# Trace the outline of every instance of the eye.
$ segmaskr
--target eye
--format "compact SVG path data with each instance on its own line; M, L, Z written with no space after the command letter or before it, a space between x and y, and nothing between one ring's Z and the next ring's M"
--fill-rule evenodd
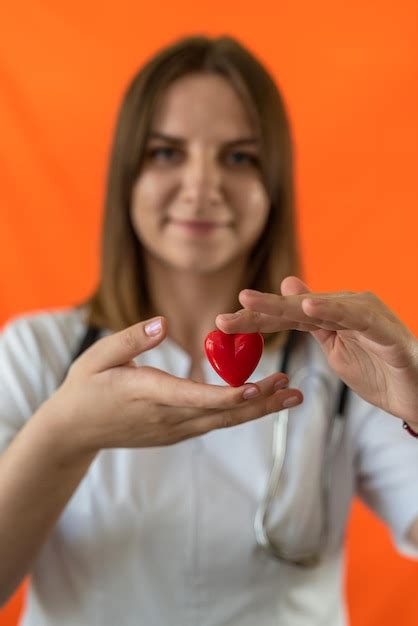
M227 154L226 159L227 163L234 166L251 165L257 166L259 164L259 160L255 154L249 153L241 151L234 151Z
M176 148L169 146L162 146L160 147L153 148L148 151L147 155L150 160L162 163L166 163L177 162L180 160L182 155L180 150Z

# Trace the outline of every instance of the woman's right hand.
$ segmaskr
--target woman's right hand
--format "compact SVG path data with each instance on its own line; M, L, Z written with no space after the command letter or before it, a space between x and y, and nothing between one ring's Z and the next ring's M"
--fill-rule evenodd
M297 399L298 405L303 399L301 392L295 389L285 389L289 379L283 374L276 373L254 384L248 384L235 388L227 386L202 384L186 379L179 378L152 367L136 365L132 360L138 355L157 346L167 336L167 322L162 316L133 325L123 330L101 338L72 364L64 381L57 391L48 399L43 408L56 425L64 428L64 433L72 447L81 452L96 452L103 448L128 448L170 445L220 428L234 426L280 410L284 407L283 403L291 397ZM161 329L158 334L147 335L150 324L161 321ZM251 389L257 393L247 400L243 393Z

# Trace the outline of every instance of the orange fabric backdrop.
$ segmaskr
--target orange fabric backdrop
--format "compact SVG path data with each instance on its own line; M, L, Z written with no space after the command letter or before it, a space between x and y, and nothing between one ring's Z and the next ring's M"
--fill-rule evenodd
M240 3L216 1L199 3L185 0L147 5L127 0L116 3L40 0L26 0L3 9L0 21L0 169L2 200L0 207L0 324L17 312L71 304L89 292L97 278L99 232L107 154L121 92L136 68L159 47L182 35L198 32L235 35L258 54L279 81L289 107L295 138L299 227L306 277L314 290L368 289L377 293L417 333L417 198L418 127L417 86L418 48L416 36L418 5L415 0L354 0L344 4L334 0ZM348 560L346 584L351 619L354 626L407 626L418 621L417 603L418 563L400 558L393 549L386 529L359 504L355 504L348 532ZM15 625L22 598L22 589L0 613L1 625Z

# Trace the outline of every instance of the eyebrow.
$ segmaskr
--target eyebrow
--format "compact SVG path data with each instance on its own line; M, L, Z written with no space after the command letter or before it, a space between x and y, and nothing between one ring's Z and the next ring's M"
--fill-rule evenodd
M149 139L158 139L166 141L170 143L177 144L184 144L186 140L180 137L178 137L159 132L153 131L149 135ZM223 146L228 147L235 146L244 144L259 145L259 140L255 137L242 137L244 138L239 138L225 142Z

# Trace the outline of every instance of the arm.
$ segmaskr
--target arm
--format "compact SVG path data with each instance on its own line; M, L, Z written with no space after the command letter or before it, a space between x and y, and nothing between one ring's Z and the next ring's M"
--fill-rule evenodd
M282 296L245 290L240 293L240 301L244 308L235 315L218 315L216 325L225 332L275 332L287 329L295 329L311 333L323 351L331 368L356 394L350 394L352 404L356 404L353 413L353 419L361 418L362 424L356 435L356 465L359 495L392 529L400 550L415 557L418 546L418 443L401 429L392 416L396 416L406 421L418 432L418 342L408 328L374 294L345 292L325 294L312 294L304 283L295 277L288 277L281 283Z
M172 376L152 367L137 367L133 359L139 354L156 346L166 335L165 321L158 335L146 333L146 321L100 339L72 364L63 384L40 407L14 437L0 459L0 603L5 602L27 572L62 511L87 471L97 452L104 448L130 448L169 445L217 428L233 426L279 410L288 396L301 395L297 390L276 388L275 384L289 382L282 374L276 373L257 383L234 388L202 384ZM7 381L20 391L21 377L15 374L16 366L13 358L9 362L3 357L0 381ZM2 403L0 394L0 431L13 422L12 415L13 399ZM246 399L243 392L254 388L256 395ZM20 356L18 344L12 356ZM32 370L30 358L27 362Z
M288 277L281 283L282 296L246 290L241 292L239 298L245 308L232 316L219 315L216 320L217 326L227 333L252 332L274 332L291 328L311 333L320 346L331 368L356 394L368 402L407 422L413 430L418 430L418 342L412 333L378 297L370 293L337 292L333 293L310 293L308 287L296 277Z
M353 458L356 480L356 491L361 500L390 528L393 540L400 553L414 559L418 558L418 546L411 533L418 516L418 459L416 439L406 435L396 422L392 416L365 402L355 394L350 394L347 407L347 433L352 442Z
M70 448L68 438L53 415L48 415L45 404L27 423L0 458L0 606L6 602L28 571L34 558L50 532L62 511L85 474L95 455L91 453L82 453Z

